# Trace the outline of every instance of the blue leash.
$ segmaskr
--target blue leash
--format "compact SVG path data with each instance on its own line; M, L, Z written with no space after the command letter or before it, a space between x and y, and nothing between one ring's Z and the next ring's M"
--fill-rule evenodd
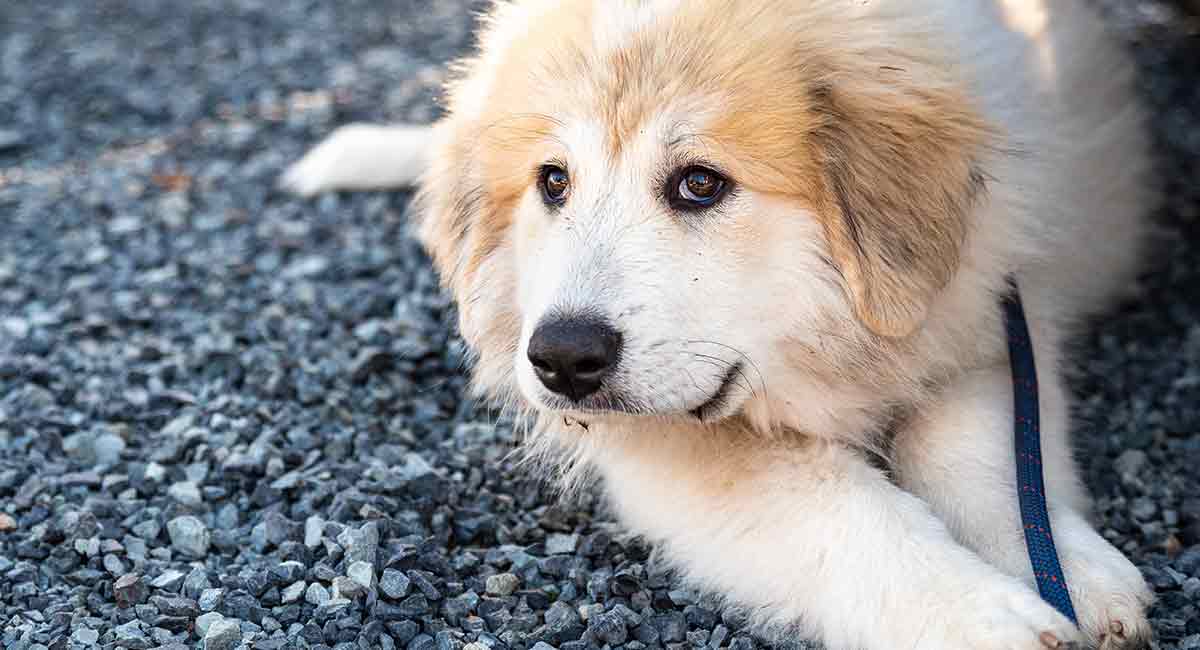
M1073 622L1078 623L1054 543L1047 507L1043 478L1040 439L1038 384L1033 348L1020 295L1014 280L1012 289L1003 303L1014 390L1014 429L1017 481L1022 524L1029 556L1039 592L1044 600Z

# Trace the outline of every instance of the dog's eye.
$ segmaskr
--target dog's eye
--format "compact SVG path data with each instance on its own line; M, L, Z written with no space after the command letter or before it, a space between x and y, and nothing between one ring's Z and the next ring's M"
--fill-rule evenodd
M678 177L678 181L673 189L671 198L674 205L679 208L688 209L706 208L716 204L723 197L727 184L726 178L711 169L696 166L685 169Z
M570 185L570 180L566 171L560 167L553 165L546 165L541 168L539 180L539 185L545 202L549 205L559 206L565 201Z

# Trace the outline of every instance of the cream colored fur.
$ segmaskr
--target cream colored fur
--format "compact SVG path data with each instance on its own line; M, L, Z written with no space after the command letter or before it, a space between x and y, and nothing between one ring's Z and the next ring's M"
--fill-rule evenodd
M1076 638L1107 648L1143 648L1151 634L1143 611L1151 596L1138 570L1094 530L1071 453L1062 348L1084 317L1108 306L1132 278L1152 195L1143 183L1148 157L1127 59L1080 0L586 0L498 2L483 27L479 56L466 60L449 95L449 115L435 126L345 127L287 171L283 184L299 193L406 186L421 178L417 228L461 308L463 335L479 357L474 379L482 392L534 419L528 449L568 478L594 472L626 526L655 543L663 559L772 629L816 634L833 649L960 648L1029 650ZM1010 273L1019 281L1031 323L1042 384L1043 444L1052 523L1083 630L1077 631L1035 593L1018 516L1011 444L1012 394L997 299ZM541 387L523 353L534 326L551 310L598 309L624 331L627 348L614 378L631 412L573 408ZM715 215L684 223L661 204L651 182L679 151L731 167L738 189ZM553 217L539 201L530 170L551 158L569 160L572 186L569 206ZM740 361L743 371L723 410L700 422L688 413L717 388L726 369ZM811 105L770 104L766 89ZM887 473L867 461L872 453L888 460ZM936 185L955 201L928 195Z

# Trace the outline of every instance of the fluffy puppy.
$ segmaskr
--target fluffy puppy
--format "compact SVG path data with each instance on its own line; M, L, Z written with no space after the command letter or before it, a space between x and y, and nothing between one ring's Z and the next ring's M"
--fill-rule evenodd
M1143 182L1148 158L1128 62L1080 0L513 0L496 2L482 24L477 53L457 66L444 117L434 126L355 126L340 130L288 171L283 181L297 193L421 185L413 220L460 311L462 333L477 356L473 377L480 391L532 418L528 447L565 476L598 475L620 518L690 579L777 629L816 635L832 648L1035 649L1079 640L1109 648L1146 647L1150 633L1143 611L1151 596L1138 570L1094 530L1068 439L1068 397L1060 375L1063 344L1082 317L1106 304L1130 279L1142 238L1139 219L1153 198ZM1040 372L1045 472L1053 527L1081 625L1078 630L1038 598L1019 523L1012 453L1012 391L999 300L1011 275L1023 288Z

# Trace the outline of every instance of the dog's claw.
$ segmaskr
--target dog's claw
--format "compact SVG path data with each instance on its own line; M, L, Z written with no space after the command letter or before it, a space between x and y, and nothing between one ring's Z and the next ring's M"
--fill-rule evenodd
M1048 648L1057 649L1062 647L1062 643L1055 634L1047 631L1046 632L1042 632L1039 638L1043 645Z

